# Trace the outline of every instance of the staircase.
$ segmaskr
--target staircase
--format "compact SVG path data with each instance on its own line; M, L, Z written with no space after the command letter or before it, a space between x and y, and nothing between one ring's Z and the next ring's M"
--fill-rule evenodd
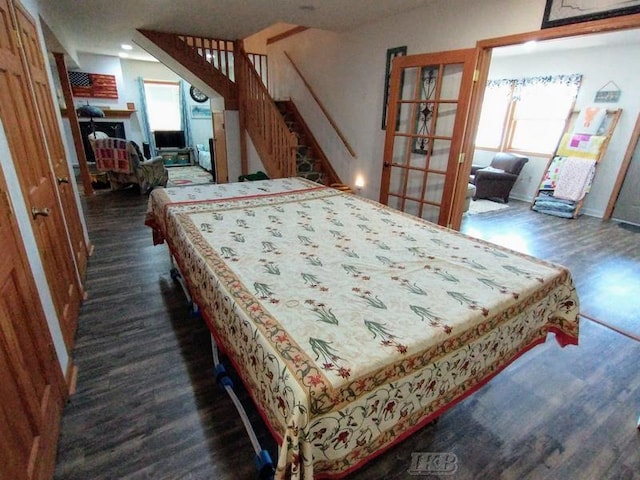
M151 45L165 53L166 61L180 65L224 97L226 109L240 111L240 127L248 132L270 178L278 178L296 175L325 185L340 184L340 180L293 103L289 101L274 103L266 87L266 56L245 53L238 43L225 40L145 30L138 30L141 43ZM242 170L246 175L246 147L241 145Z
M275 101L276 106L282 115L286 125L292 133L294 133L298 141L298 146L296 152L296 175L321 184L330 185L340 183L339 179L322 150L313 136L296 107L292 100L285 101Z

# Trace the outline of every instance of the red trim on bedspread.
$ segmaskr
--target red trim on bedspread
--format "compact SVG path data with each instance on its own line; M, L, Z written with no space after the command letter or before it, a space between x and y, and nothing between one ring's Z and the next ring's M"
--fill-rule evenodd
M477 391L524 354L533 348L547 341L547 336L535 340L525 347L490 374L457 398L426 417L414 426L397 436L392 442L382 447L371 455L344 471L337 474L327 474L319 473L313 477L317 479L335 480L344 478L358 470L377 457L404 440ZM243 376L239 374L242 370L232 357L223 348L224 343L220 341L211 321L201 307L200 312L211 334L214 338L219 348L227 357L233 366L247 391L252 399L254 405L274 439L279 445L283 441L282 437L274 428L255 397L252 389ZM553 333L558 344L563 348L568 345L578 345L578 338L570 335L554 326L549 326L547 331ZM176 262L182 271L181 259L175 255L173 255Z
M536 346L546 342L547 336L536 340L521 350L504 364L456 399L426 417L417 424L396 437L393 441L381 448L365 459L350 467L349 469L338 474L326 474L320 473L314 476L315 479L328 479L332 480L341 479L363 467L363 466L413 434L465 399L469 396L477 391L505 369L521 356ZM549 327L549 330L555 334L557 342L563 347L570 344L578 345L578 338L570 336L554 327ZM260 412L263 417L265 416Z

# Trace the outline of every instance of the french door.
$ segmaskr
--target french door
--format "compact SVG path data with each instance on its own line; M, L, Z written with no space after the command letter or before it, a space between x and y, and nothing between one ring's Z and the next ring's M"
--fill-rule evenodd
M453 199L459 167L463 162L462 147L471 94L476 57L476 49L468 49L445 52L398 57L394 59L391 75L383 165L380 192L380 202L396 209L445 226L449 224L453 206Z

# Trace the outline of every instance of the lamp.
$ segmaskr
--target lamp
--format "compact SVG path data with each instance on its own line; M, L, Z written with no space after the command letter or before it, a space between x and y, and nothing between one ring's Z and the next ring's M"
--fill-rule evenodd
M80 117L89 117L90 121L93 138L95 138L95 126L93 118L101 118L106 116L102 109L91 105L87 101L88 104L79 106L76 110L77 115Z

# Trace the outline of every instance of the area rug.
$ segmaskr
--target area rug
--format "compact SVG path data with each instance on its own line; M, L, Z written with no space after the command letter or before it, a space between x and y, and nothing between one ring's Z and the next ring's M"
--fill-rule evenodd
M198 166L186 166L184 167L168 167L169 177L167 187L172 187L193 184L212 183L212 173Z
M470 215L479 214L510 208L508 204L499 203L484 199L479 199L475 201L471 200L469 209L466 213Z

